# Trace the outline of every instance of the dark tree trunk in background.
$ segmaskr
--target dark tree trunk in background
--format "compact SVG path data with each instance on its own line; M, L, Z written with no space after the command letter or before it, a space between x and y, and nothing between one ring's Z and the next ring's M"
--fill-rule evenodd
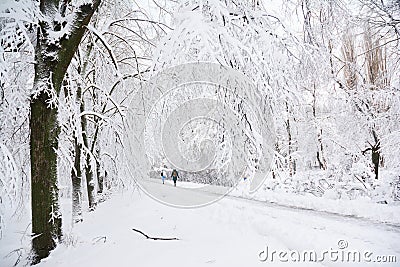
M103 178L101 175L100 169L101 165L100 162L101 158L100 153L100 146L98 140L98 139L100 128L99 124L100 122L99 118L97 116L94 118L95 126L95 131L92 142L91 150L94 155L95 152L96 171L96 175L98 188L97 193L102 193L103 191ZM100 101L99 100L98 94L96 90L95 89L93 93L93 98L94 102ZM103 108L102 112L103 114L105 110Z
M381 158L380 151L380 141L375 131L373 129L372 134L373 132L374 141L375 141L374 145L371 145L371 156L372 162L374 167L375 179L378 179L379 177L379 166Z
M374 144L368 143L370 147L369 147L363 151L362 152L363 156L367 151L371 151L371 160L373 165L375 177L375 179L378 179L379 177L379 167L381 160L380 145L380 141L375 131L376 130L372 130L372 134L374 139Z
M98 188L97 193L101 194L103 191L104 185L103 187L104 178L101 174L101 165L100 161L101 159L100 152L100 148L97 148L96 153L96 168L97 178Z
M80 222L83 221L82 214L82 182L81 159L81 152L82 146L83 145L79 144L77 136L75 136L74 139L75 154L74 167L71 172L72 186L72 214L74 223Z
M88 194L89 210L92 211L96 208L96 204L95 191L95 185L93 175L93 169L90 162L90 155L88 154L87 153L86 162L87 165L85 171L86 178L86 182Z
M92 142L91 149L92 153L95 154L96 170L96 175L98 188L97 193L102 193L103 191L103 178L101 175L100 166L101 168L100 159L101 161L100 150L100 146L98 140L98 139L100 128L99 124L100 122L99 118L96 116L94 119L95 130ZM100 101L98 95L97 90L93 90L93 101L96 102ZM105 109L102 109L102 113L104 114Z
M94 171L91 162L91 157L90 153L86 152L85 170L85 174L87 190L89 206L89 210L91 211L95 209L96 205L95 192L95 182L93 176ZM89 147L89 143L87 133L88 132L87 125L87 120L85 116L82 116L81 119L82 135L84 144L87 148ZM82 101L81 109L83 112L84 108L84 101Z
M326 161L324 157L324 152L322 140L322 128L317 124L316 107L316 96L317 98L316 91L316 86L314 83L313 90L313 105L312 107L314 120L316 125L317 135L318 146L317 149L316 156L318 163L320 169L326 170Z
M379 177L379 169L380 155L379 148L376 150L372 150L372 160L374 167L375 179L378 179Z
M56 245L61 236L61 216L58 203L57 172L57 156L59 128L57 122L58 111L55 105L50 105L51 101L59 94L66 71L86 29L84 26L88 24L94 12L98 6L101 0L93 0L93 3L85 3L75 9L74 13L71 17L73 25L70 32L56 41L50 39L52 31L61 31L63 26L58 23L58 14L64 17L69 1L49 0L40 0L40 7L41 16L38 24L37 43L35 49L35 70L34 89L36 94L31 96L30 133L31 177L32 232L32 264L39 263L41 259L45 258Z
M294 150L294 146L292 138L291 128L289 114L289 109L288 102L286 102L286 109L288 116L288 117L285 123L288 136L288 151L289 175L292 176L296 173L296 164L295 160L292 155Z
M72 187L72 212L73 222L76 223L83 221L82 214L82 174L81 163L82 149L82 145L79 141L78 136L79 134L75 129L74 134L74 148L75 154L74 167L71 171ZM77 95L76 102L81 108L82 94L82 90L79 86L77 89ZM80 113L82 110L80 107Z

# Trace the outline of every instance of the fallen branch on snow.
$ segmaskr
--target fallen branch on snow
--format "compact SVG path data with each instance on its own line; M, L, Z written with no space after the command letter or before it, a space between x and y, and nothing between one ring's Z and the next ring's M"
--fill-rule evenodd
M103 243L106 243L106 236L100 236L92 239L92 243L94 244L102 240L103 240Z
M15 249L6 255L4 258L8 258L9 257L15 253L16 253L18 257L16 261L13 266L15 267L16 266L20 263L22 257L22 253L24 249L22 248L17 248L19 249Z
M173 237L175 238L165 238L155 237L151 237L141 231L134 228L132 230L141 234L147 238L145 239L160 240L178 240L180 239Z

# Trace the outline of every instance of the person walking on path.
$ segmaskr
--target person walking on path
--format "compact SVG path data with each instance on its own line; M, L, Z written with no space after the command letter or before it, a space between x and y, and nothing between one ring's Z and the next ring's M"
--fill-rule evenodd
M174 186L176 187L177 177L178 179L179 175L176 169L173 169L172 174L171 172L171 176L174 182Z
M164 184L166 177L163 169L161 172L162 183Z

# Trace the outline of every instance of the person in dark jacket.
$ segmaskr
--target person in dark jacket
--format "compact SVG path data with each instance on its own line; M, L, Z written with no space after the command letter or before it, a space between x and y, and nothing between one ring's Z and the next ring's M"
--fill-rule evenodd
M178 179L179 175L176 169L173 169L172 174L171 172L171 176L174 182L174 186L176 187L177 177Z

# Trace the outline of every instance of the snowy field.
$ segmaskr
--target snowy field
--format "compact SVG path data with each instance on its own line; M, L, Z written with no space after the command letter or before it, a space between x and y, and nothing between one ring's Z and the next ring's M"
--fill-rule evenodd
M379 223L372 220L332 214L325 212L294 208L271 203L228 196L213 204L201 208L189 209L174 208L160 203L140 190L114 195L107 201L99 205L96 211L84 215L85 221L69 229L68 222L64 221L66 242L58 246L39 266L198 266L350 266L355 263L341 262L341 252L352 251L367 252L371 261L366 266L399 266L399 263L373 263L377 256L394 256L400 261L400 225ZM195 193L201 195L200 191L193 191L196 186L192 184L179 183L175 188L169 180L163 186L160 181L154 180L147 185L161 190L168 199L188 198ZM303 256L304 251L315 251L318 261L324 253L337 252L339 257L337 261L325 254L325 260L316 263L304 262L292 262L289 253ZM0 266L11 266L15 260L16 254L4 259L4 255L10 251L10 244L2 244ZM139 230L152 237L175 237L180 240L152 240L131 229ZM3 238L0 242L10 241L19 242L21 232L16 232L12 239ZM277 253L282 251L287 252L286 258L288 262L282 263ZM64 218L70 220L68 205L64 205ZM358 266L365 266L364 261ZM340 250L342 245L348 245Z
M223 266L400 266L400 0L292 0L187 0L183 1L151 0L0 0L0 267L36 265L40 267ZM177 187L168 179L164 185L160 177L178 177Z

